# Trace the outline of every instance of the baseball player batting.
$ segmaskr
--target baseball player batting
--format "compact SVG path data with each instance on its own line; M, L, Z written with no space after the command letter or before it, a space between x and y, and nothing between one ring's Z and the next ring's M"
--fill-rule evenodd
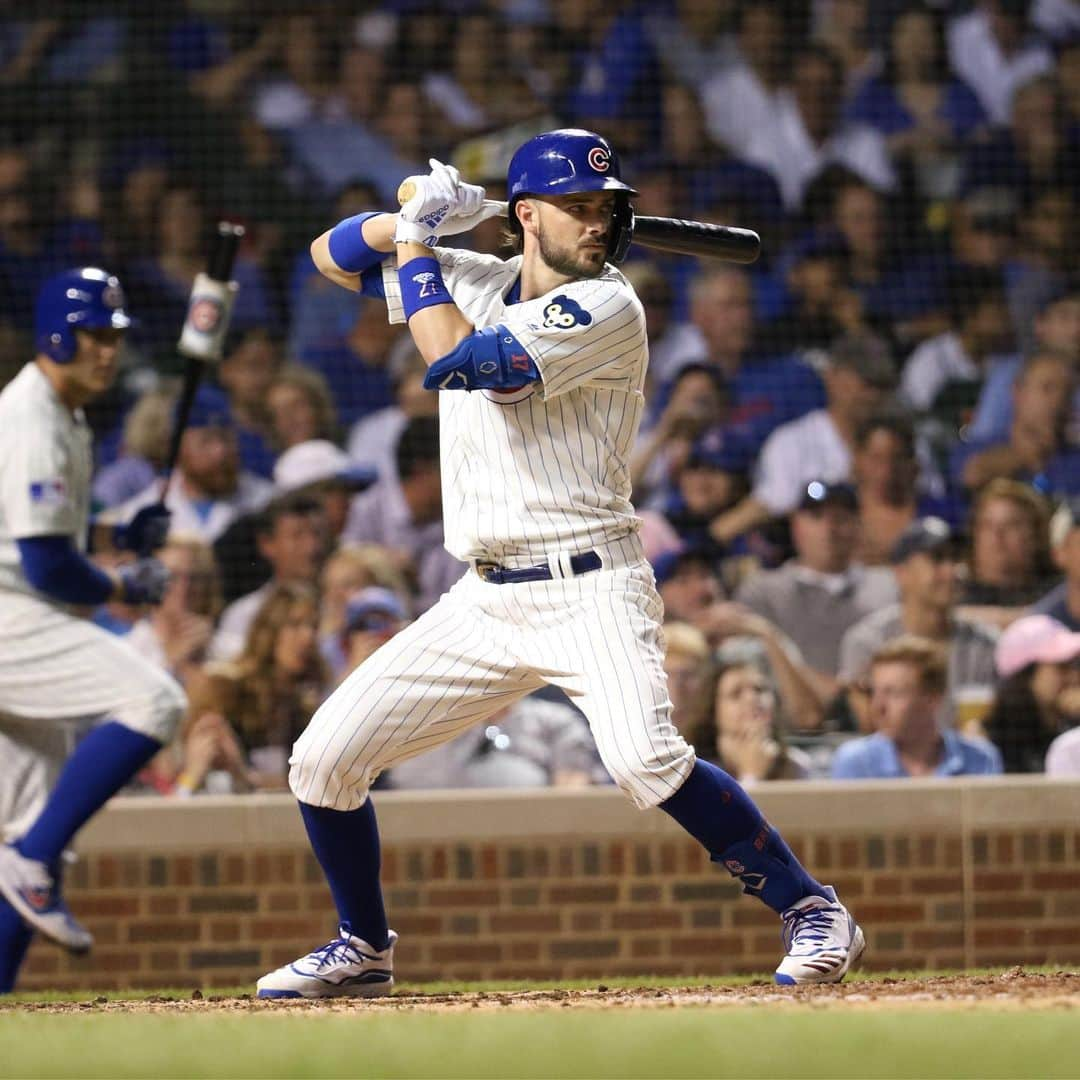
M124 640L71 613L71 605L98 605L112 599L134 604L158 603L167 583L167 571L148 554L164 540L169 513L159 506L144 508L128 525L111 527L111 544L144 556L112 573L99 569L86 556L90 528L91 434L82 407L113 384L123 332L130 324L118 280L99 268L83 268L59 274L44 283L36 305L36 354L0 395L0 831L0 992L11 991L34 930L74 952L88 951L93 940L67 908L59 888L62 853L80 827L170 739L187 705L182 691L172 678L143 659Z
M312 845L328 880L341 922L337 939L258 981L259 997L380 996L392 988L395 933L388 927L379 881L379 836L368 789L382 771L447 740L544 684L556 685L577 701L590 723L600 755L617 785L641 809L657 807L672 816L754 895L780 914L785 952L774 977L787 984L839 981L864 949L864 936L833 890L812 878L733 777L696 757L673 725L663 666L662 605L639 539L627 465L640 420L648 355L643 307L614 262L628 246L633 190L621 181L618 159L608 141L588 131L556 129L520 146L508 166L509 217L522 253L507 260L436 245L440 238L469 230L485 212L482 188L460 182L457 171L433 160L397 214L365 213L344 221L315 241L311 250L322 273L346 287L386 298L391 321L405 321L429 367L424 385L439 392L446 546L472 568L435 606L361 664L318 711L293 749L290 778Z

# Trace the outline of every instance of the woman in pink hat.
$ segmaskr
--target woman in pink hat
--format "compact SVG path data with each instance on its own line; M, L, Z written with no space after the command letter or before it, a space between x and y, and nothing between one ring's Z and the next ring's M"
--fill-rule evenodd
M1080 723L1080 633L1074 633L1049 615L1027 615L1012 623L1002 634L996 647L995 662L1001 682L986 722L986 734L1001 750L1006 772L1042 772L1047 751L1052 741L1065 730Z

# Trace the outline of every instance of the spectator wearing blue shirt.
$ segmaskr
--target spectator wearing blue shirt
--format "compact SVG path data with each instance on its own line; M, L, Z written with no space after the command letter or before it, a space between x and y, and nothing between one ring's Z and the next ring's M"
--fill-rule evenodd
M681 358L684 365L693 361L718 369L726 380L730 397L730 408L721 431L714 433L706 448L712 453L718 450L717 440L722 441L726 458L741 470L748 472L765 440L777 427L825 405L825 389L819 376L809 365L792 355L776 355L758 349L754 318L752 285L745 271L730 265L717 264L703 272L691 285L691 318L697 341L697 355L689 347Z
M876 733L844 743L833 758L832 773L833 779L885 779L998 774L1002 772L1001 754L992 743L942 728L938 720L947 682L947 661L943 649L931 640L912 635L904 635L887 643L874 654L870 668L871 716Z
M975 414L968 428L968 435L972 440L1003 441L1008 438L1013 419L1013 388L1022 364L1022 358L1018 356L993 366L987 375L976 406ZM1068 287L1052 292L1045 300L1033 323L1034 349L1046 348L1072 356L1075 361L1080 360L1080 280ZM1080 383L1074 389L1072 410L1080 416Z
M945 197L955 193L947 188L956 171L949 166L960 145L988 120L972 88L949 72L942 14L922 3L912 3L898 14L890 27L883 71L864 82L847 108L848 121L867 124L886 137L891 155L911 167L925 196Z
M970 490L978 489L995 477L1008 477L1030 483L1047 495L1080 495L1080 448L1068 442L1068 430L1075 379L1072 359L1067 355L1044 349L1027 358L1022 365L1013 388L1013 418L1007 440L970 441L959 444L953 455L951 470L954 483Z

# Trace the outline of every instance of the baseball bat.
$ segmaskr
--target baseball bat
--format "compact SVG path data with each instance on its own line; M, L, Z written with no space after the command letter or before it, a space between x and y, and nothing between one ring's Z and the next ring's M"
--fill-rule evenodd
M196 393L207 363L220 359L238 286L231 278L236 255L245 230L242 225L222 220L218 225L206 272L197 275L191 291L186 317L177 348L185 358L183 381L176 409L159 501L164 504Z
M760 237L754 230L705 222L658 216L635 216L633 242L655 249L680 254L719 259L740 264L754 263L760 254ZM397 195L400 206L412 198L416 190L415 183L407 178L398 188ZM485 200L486 205L498 205L503 216L507 215L507 203Z

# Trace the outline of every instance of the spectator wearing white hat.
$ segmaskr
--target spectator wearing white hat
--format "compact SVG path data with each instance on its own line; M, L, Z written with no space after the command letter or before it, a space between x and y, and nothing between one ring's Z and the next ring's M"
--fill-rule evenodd
M1074 499L1062 504L1054 514L1050 524L1050 540L1052 556L1056 566L1064 573L1064 580L1035 604L1032 609L1032 613L1045 614L1056 619L1072 631L1080 633L1080 499Z
M329 440L313 439L291 447L280 456L274 468L274 483L281 494L302 493L317 500L322 505L328 536L335 545L345 527L353 495L374 483L377 475L374 469L356 464L346 453Z
M1041 772L1050 746L1062 732L1080 722L1080 636L1046 614L1035 614L1021 617L1003 631L996 648L995 659L1001 682L992 708L986 719L986 733L1001 749L1007 772Z

